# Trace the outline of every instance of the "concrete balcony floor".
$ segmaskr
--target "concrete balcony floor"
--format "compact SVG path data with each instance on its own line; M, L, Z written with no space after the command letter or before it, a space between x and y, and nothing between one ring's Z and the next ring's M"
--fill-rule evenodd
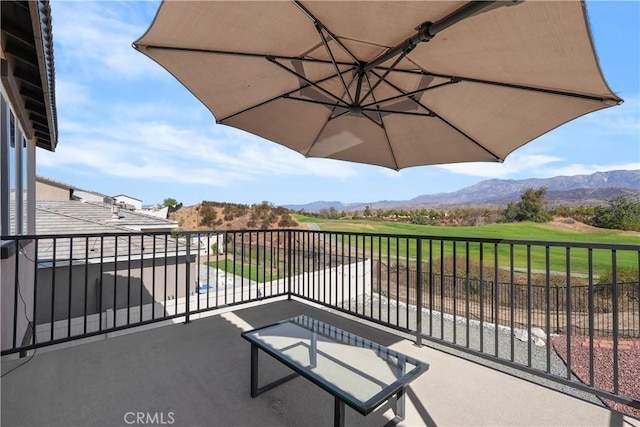
M333 397L304 378L296 378L252 399L249 394L250 374L250 344L240 337L240 332L301 314L316 318L422 360L430 364L430 370L411 383L407 390L406 419L399 424L409 426L640 426L640 421L624 416L605 407L579 399L442 352L427 345L418 347L398 334L302 302L281 300L220 312L197 319L188 324L178 323L57 349L40 349L28 363L3 377L1 384L1 426L101 426L132 425L221 426L330 426L333 421ZM350 408L345 408L347 426L372 426L395 425L391 408L385 405L365 417ZM269 382L290 373L287 368L260 352L260 384ZM2 362L3 375L27 359Z

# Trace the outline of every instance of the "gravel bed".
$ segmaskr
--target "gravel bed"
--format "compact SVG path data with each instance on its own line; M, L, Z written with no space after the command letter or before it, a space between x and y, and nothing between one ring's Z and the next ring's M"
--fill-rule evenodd
M555 390L604 406L603 402L593 394L579 390L522 370L489 360L484 357L471 355L467 351L454 349L438 343L439 340L474 350L495 358L497 349L497 358L513 362L518 365L565 378L567 377L567 367L564 361L553 349L546 346L542 340L536 340L538 345L528 338L527 330L512 329L508 327L485 323L481 326L479 321L471 320L437 312L431 312L427 309L423 309L422 318L422 332L436 340L423 340L423 344L481 364ZM383 296L373 295L360 296L344 303L345 307L378 320L414 330L416 326L417 312L415 307L389 300ZM579 378L569 371L569 376L572 381L580 382Z
M619 393L633 398L640 401L640 339L619 339L618 348L618 369L621 374L619 378ZM608 337L595 337L593 344L593 382L594 386L609 391L613 392L613 339ZM586 384L590 384L590 343L588 337L572 337L570 341L571 360L571 366L576 375ZM640 410L606 399L605 403L611 408L640 420ZM558 354L565 360L567 359L567 336L558 336L552 338L553 346Z

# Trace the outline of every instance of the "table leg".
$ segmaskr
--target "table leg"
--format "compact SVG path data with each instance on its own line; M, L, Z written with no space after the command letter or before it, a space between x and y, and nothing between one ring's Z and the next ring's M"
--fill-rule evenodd
M336 397L335 396L334 407L334 427L344 427L345 406L343 401Z
M252 343L251 346L251 397L254 398L258 395L258 349L257 345Z
M309 349L310 355L310 365L312 369L317 367L317 336L316 332L312 332L310 350Z
M397 392L396 397L396 417L398 417L402 421L405 417L405 392L404 387Z

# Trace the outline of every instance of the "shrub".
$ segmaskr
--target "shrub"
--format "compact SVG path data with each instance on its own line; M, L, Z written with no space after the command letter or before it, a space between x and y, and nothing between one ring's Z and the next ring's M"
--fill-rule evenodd
M536 190L530 188L526 189L521 196L521 201L517 203L509 203L502 216L501 222L519 222L524 221L543 222L547 222L551 220L551 213L543 209L546 203L545 199L547 188L543 187Z
M609 201L606 206L596 208L596 212L592 221L592 225L603 228L633 231L640 231L640 204L638 201L626 196L620 196Z

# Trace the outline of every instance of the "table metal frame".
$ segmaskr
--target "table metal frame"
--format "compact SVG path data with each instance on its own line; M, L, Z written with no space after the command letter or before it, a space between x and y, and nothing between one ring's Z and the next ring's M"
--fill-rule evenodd
M363 415L367 415L381 405L395 398L394 412L397 419L402 420L405 416L405 386L428 369L428 364L416 360L403 354L391 350L386 347L306 316L297 317L242 333L241 335L251 343L251 382L250 386L251 396L253 398L286 382L298 376L302 376L320 387L334 396L334 427L344 427L345 403ZM366 406L361 406L344 399L339 394L328 381L312 376L308 368L292 362L281 353L255 339L252 335L262 330L287 322L294 323L311 330L295 321L301 318L305 324L316 324L331 328L332 334L338 333L342 336L347 335L350 340L355 340L366 344L376 351L385 353L417 365L415 369L406 376L404 370L404 363L400 365L398 374L400 379L375 396L374 402ZM259 387L259 372L258 349L263 351L293 370L293 373L263 386ZM315 367L317 354L317 333L335 340L335 338L313 329L309 348L310 368Z

